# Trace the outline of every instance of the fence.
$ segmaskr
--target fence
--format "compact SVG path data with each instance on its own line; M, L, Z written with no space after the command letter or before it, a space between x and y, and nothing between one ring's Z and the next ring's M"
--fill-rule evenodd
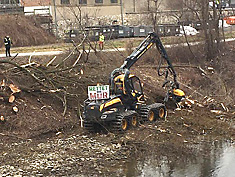
M149 33L154 31L154 28L151 26L130 26L112 25L108 25L106 26L92 26L86 27L84 31L88 35L89 39L93 41L97 41L99 38L99 34L102 33L105 37L106 40L111 39L123 38L138 37L146 37ZM180 25L168 24L161 24L156 27L156 33L160 36L174 36L180 34ZM65 32L65 38L66 42L70 42L72 40L77 41L80 37L81 39L82 32L76 29L72 29Z

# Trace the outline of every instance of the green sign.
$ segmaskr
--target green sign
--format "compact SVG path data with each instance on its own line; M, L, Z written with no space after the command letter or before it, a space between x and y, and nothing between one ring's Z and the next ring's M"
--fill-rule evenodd
M102 85L98 86L88 86L88 98L91 100L95 100L108 99L109 97L109 85Z

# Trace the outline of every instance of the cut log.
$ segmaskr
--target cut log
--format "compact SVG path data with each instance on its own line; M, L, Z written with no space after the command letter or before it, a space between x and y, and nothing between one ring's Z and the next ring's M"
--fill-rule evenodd
M13 94L16 93L21 92L21 90L16 86L12 84L10 84L9 87L13 93Z
M0 84L1 87L5 87L6 86L5 79L3 79Z
M12 108L15 113L16 113L20 110L15 106Z
M5 120L4 116L0 116L0 121L4 121Z
M13 103L15 100L15 96L13 95L12 94L9 98L9 103Z

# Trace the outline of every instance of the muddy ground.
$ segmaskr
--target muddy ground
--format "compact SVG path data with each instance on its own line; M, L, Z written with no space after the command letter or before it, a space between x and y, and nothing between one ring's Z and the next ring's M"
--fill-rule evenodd
M144 160L148 155L160 161L162 157L167 157L174 167L179 159L185 161L194 159L188 159L188 156L209 156L208 152L198 149L200 143L205 142L210 146L210 142L215 140L228 139L234 138L234 133L232 133L232 128L228 128L231 123L231 117L227 117L222 120L214 115L214 116L209 113L204 113L200 114L201 110L196 113L198 114L182 111L179 113L170 112L167 121L158 121L152 125L145 124L134 130L130 130L126 133L122 135L108 133L92 134L85 133L80 127L75 126L69 132L67 128L63 130L34 138L21 140L11 137L11 143L1 143L1 153L0 157L1 161L1 175L44 175L65 175L104 176L126 176L125 166L131 159Z
M168 109L168 116L166 120L159 120L152 124L146 123L123 134L116 134L105 132L91 134L80 128L79 108L86 96L87 85L94 85L98 82L104 84L108 84L109 73L114 69L122 64L127 53L122 52L90 54L88 62L82 65L84 74L80 76L78 81L81 85L77 91L81 95L76 101L71 100L66 114L62 117L63 105L59 100L46 94L30 93L22 91L17 97L13 104L1 102L0 107L5 120L0 123L0 137L1 141L0 162L0 176L24 175L23 176L39 175L43 176L51 175L109 176L128 176L126 165L132 159L143 159L151 156L160 160L165 156L174 166L179 159L187 161L189 155L200 156L209 156L208 152L203 151L197 146L203 142L208 143L218 140L229 140L233 142L235 137L234 122L234 90L233 86L234 80L234 44L230 43L220 56L211 61L206 61L201 53L197 52L197 59L193 58L187 49L169 49L169 54L173 61L174 65L179 65L176 69L181 87L195 103L176 111L174 104L170 103L166 105ZM165 91L161 86L165 79L157 76L156 66L158 62L154 59L157 54L152 49L131 71L142 79L144 90L149 103L164 99ZM46 64L50 59L46 57L33 57L32 61ZM27 63L28 58L16 57L15 61L20 64ZM11 82L17 85L22 85L14 76ZM13 106L17 106L19 110L17 113L12 110ZM1 79L4 79L4 72L1 72ZM199 48L194 48L195 54ZM213 73L208 67L213 67ZM215 99L209 102L207 98ZM210 112L215 109L217 113Z

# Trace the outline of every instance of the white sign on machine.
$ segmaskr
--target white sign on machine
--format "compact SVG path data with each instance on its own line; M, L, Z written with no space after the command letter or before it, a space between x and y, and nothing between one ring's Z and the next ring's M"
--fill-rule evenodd
M109 85L101 85L99 86L88 86L88 96L89 100L96 100L109 99Z

